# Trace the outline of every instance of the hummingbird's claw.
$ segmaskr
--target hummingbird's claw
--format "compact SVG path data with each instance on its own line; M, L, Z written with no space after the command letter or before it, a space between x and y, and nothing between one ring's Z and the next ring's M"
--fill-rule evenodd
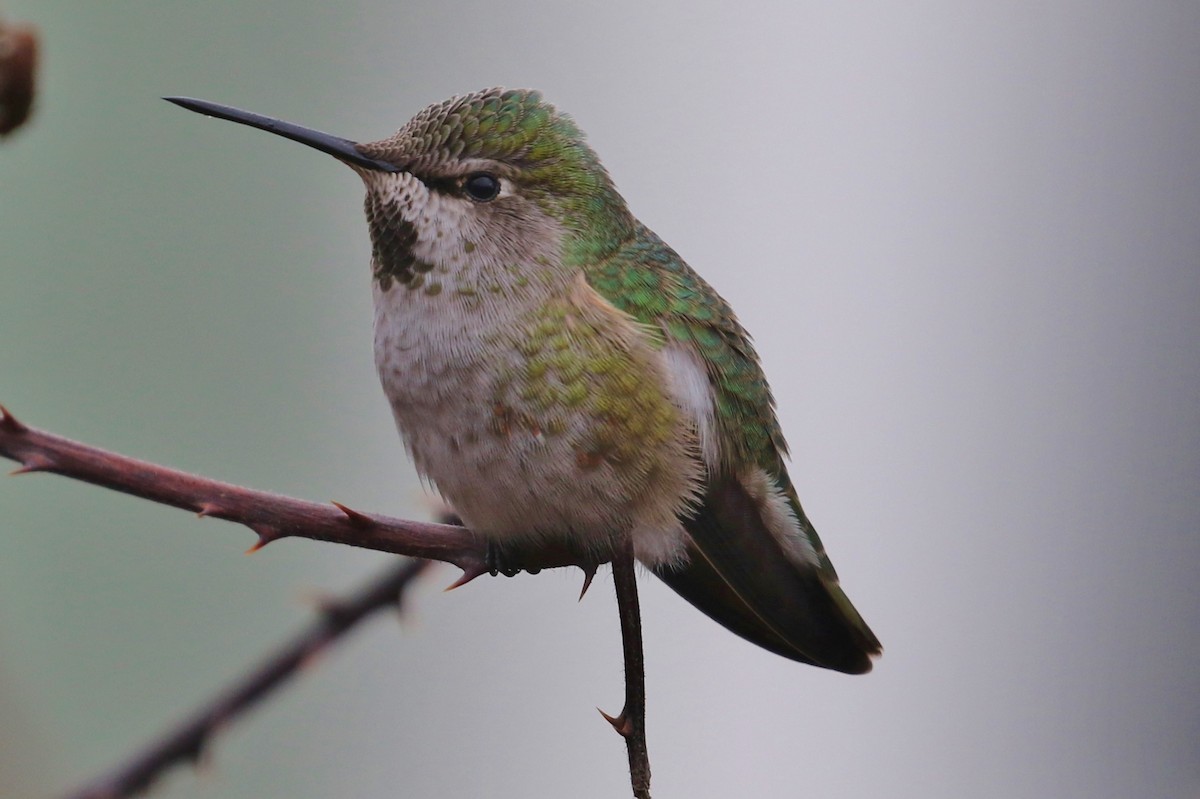
M601 709L597 708L598 711L620 736L627 738L633 733L631 721L624 709L616 716L611 716Z

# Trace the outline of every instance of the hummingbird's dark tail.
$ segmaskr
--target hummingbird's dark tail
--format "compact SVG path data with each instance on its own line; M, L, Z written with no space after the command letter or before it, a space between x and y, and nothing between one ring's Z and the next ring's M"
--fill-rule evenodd
M654 570L671 588L719 623L750 641L790 659L851 674L870 672L873 656L881 653L881 645L833 577L824 575L818 567L799 564L785 552L776 536L769 530L760 509L739 480L728 475L710 480L700 509L685 525L690 537L688 563L674 567L660 566Z

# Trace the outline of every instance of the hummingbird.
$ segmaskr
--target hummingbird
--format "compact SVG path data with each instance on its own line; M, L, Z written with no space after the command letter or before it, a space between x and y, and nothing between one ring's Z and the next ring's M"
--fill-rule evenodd
M637 559L689 602L734 633L785 658L846 673L867 673L882 647L847 596L787 473L787 450L772 395L750 337L724 299L631 211L577 124L535 91L492 88L431 105L383 141L360 143L246 111L191 98L164 98L187 109L271 132L334 156L362 178L371 248L375 364L401 437L419 473L433 484L469 527L501 552L555 545L605 563L623 540L631 540Z

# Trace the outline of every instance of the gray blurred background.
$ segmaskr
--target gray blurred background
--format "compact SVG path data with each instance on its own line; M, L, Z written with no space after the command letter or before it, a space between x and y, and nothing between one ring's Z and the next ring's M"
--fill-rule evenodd
M420 518L429 508L396 436L372 367L367 239L358 180L334 161L293 144L168 106L158 96L183 93L250 108L357 139L383 138L429 102L490 85L537 86L582 124L636 213L714 283L756 336L794 453L793 475L851 595L887 647L873 675L854 679L786 662L736 639L649 578L643 584L655 797L1194 797L1200 794L1200 499L1200 5L1189 3L911 4L612 2L593 8L552 2L98 3L8 0L5 14L41 26L45 60L35 120L0 147L0 399L28 423L134 455L261 488ZM578 571L480 581L447 595L448 567L422 584L400 625L389 615L363 628L284 693L219 740L203 773L177 769L159 786L158 797L621 797L629 790L623 745L593 709L619 710L623 687L617 621L607 573L580 604ZM388 564L385 556L298 540L246 557L247 531L47 475L0 480L0 796L50 797L107 768L174 720L310 617L314 596L346 591Z

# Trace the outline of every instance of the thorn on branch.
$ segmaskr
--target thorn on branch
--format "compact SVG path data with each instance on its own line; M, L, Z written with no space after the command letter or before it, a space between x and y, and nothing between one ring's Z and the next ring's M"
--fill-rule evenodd
M481 565L474 568L468 569L464 569L463 574L454 582L443 590L447 592L458 588L466 584L483 575L491 573L486 566Z
M580 566L581 570L584 574L584 581L577 601L582 601L582 600L590 587L597 572L598 566L594 564L584 566Z
M28 428L15 417L4 405L0 404L0 429L12 434L19 434L27 432Z
M266 524L256 523L247 525L254 532L258 535L258 540L252 547L247 550L245 554L254 554L269 544L280 538L285 537L284 533L276 527Z
M361 529L375 526L375 521L368 516L362 513L348 507L336 501L332 501L332 504L345 514L352 526Z
M215 503L209 502L202 502L197 509L197 517L200 518L215 516L222 512L220 506Z
M604 717L619 735L627 739L632 735L633 731L632 721L628 716L624 709L616 716L611 716L601 709L597 708L598 712Z
M50 470L54 465L52 460L40 454L30 454L19 467L9 472L9 476L14 476L46 471Z

